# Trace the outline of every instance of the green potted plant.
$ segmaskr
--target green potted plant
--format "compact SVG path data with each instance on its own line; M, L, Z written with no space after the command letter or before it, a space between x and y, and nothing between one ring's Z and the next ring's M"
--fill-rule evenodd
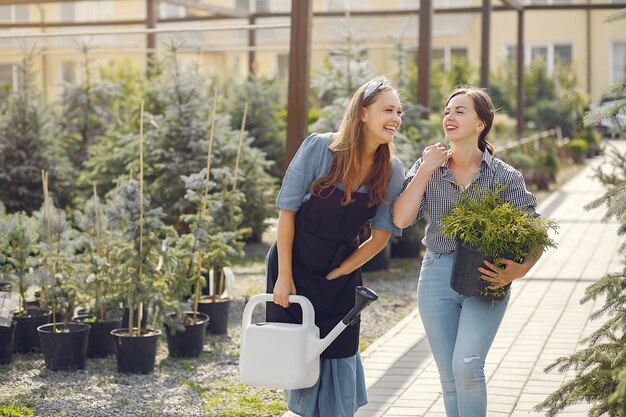
M14 335L17 322L13 318L18 300L17 293L13 293L11 283L7 281L3 281L4 277L0 276L0 364L9 364L12 360ZM0 265L4 264L6 259L4 254L6 253L6 247L8 243L7 239L6 214L3 206L0 202Z
M52 370L81 369L85 367L88 336L91 327L86 324L69 322L75 303L77 288L75 269L75 231L66 220L65 212L52 206L48 193L47 184L47 173L43 172L44 194L44 206L39 219L40 237L40 251L44 260L39 272L44 279L45 303L52 311L52 323L40 325L37 329L39 334L46 367Z
M40 306L29 305L28 295L30 294L29 288L37 282L35 274L38 269L38 261L36 256L38 252L36 230L33 219L28 216L23 212L19 212L7 216L5 226L6 245L3 246L3 262L1 267L4 278L15 284L11 286L19 295L18 308L13 317L17 323L14 336L13 350L19 352L41 351L41 347L37 331L37 327L50 321L51 311Z
M206 168L199 173L181 177L187 190L185 198L193 203L196 207L196 213L182 214L181 222L187 225L189 232L179 237L175 242L176 260L173 270L168 275L168 288L170 292L170 296L176 303L176 310L167 315L164 324L170 356L196 357L200 355L203 349L209 316L198 310L201 291L206 282L205 275L207 270L203 264L203 259L207 257L207 250L213 237L209 233L210 225L212 220L206 212L205 184ZM187 297L191 304L191 309L184 310L182 302Z
M83 307L81 312L71 319L76 322L90 324L90 329L87 356L91 358L96 357L105 357L115 352L115 341L111 334L112 330L122 327L121 313L119 306L122 301L119 296L121 289L110 258L112 246L109 237L110 233L106 226L104 210L98 199L95 182L93 185L93 198L87 201L84 211L76 214L76 223L81 232L79 254L79 280L81 284L79 290L79 304Z
M150 204L149 198L143 195L139 180L131 180L122 184L107 207L107 213L112 233L112 247L111 259L129 314L128 327L116 329L111 332L115 340L118 372L149 373L154 371L157 343L161 332L158 328L143 327L142 320L144 313L144 307L151 306L151 321L156 323L159 318L158 314L167 311L171 308L166 299L167 285L165 273L169 268L163 264L170 262L169 251L165 242L172 239L176 232L173 228L165 225L162 220L165 215L161 207L146 210ZM134 319L135 311L138 317Z
M451 287L461 294L478 297L488 301L498 301L505 298L510 285L493 290L486 288L492 284L480 278L478 267L485 266L482 261L486 259L499 267L504 267L497 260L501 258L511 259L518 262L529 256L537 256L539 251L556 246L556 242L548 235L550 230L557 231L557 226L553 220L541 218L518 209L508 202L503 201L501 194L507 187L499 185L494 190L482 192L475 187L468 188L462 193L450 212L443 216L441 225L443 236L456 239L457 245L451 281Z
M210 237L207 248L207 256L201 261L208 272L208 285L199 301L199 310L208 315L210 319L207 329L211 334L225 334L227 330L231 295L227 293L227 276L232 259L243 255L244 238L248 235L249 229L240 227L243 215L241 208L241 204L244 197L242 193L236 190L224 190L209 195L207 211L212 220L207 231Z

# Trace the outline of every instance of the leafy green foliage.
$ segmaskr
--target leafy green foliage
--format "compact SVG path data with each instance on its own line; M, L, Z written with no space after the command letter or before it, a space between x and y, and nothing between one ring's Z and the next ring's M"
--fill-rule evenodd
M94 83L90 63L88 46L82 46L83 62L82 67L84 74L81 84L71 83L64 83L60 101L61 108L60 113L56 119L54 139L52 146L59 160L64 163L51 166L50 174L53 188L57 190L57 199L61 207L71 205L76 197L82 202L89 198L90 182L84 181L85 164L89 157L88 148L96 143L98 137L104 135L113 124L115 117L113 105L114 101L120 97L120 86L107 80Z
M40 211L34 213L34 219L38 230L39 252L42 257L42 264L38 272L43 291L45 306L52 309L53 315L60 314L65 322L69 320L75 306L78 284L75 266L76 266L75 251L77 234L68 221L63 210L51 207L49 223L47 210L43 206Z
M276 178L281 178L283 173L286 132L286 100L284 92L285 87L281 81L268 78L257 77L235 86L233 94L228 94L225 98L225 104L231 117L231 129L240 130L245 102L249 104L245 125L245 129L252 140L250 145L261 150L265 155L268 161L264 169Z
M363 45L354 41L355 25L347 21L342 41L336 43L337 46L330 50L324 68L311 78L311 92L314 96L313 102L320 110L320 117L308 128L314 132L336 132L338 128L350 98L359 86L372 78L372 67L367 48Z
M29 287L35 283L35 278L33 274L33 269L38 266L37 253L37 236L34 222L23 212L19 212L8 216L3 216L2 223L3 235L5 244L2 245L2 261L1 269L4 277L17 282L17 286L21 299L20 310L26 310L26 293Z
M111 253L113 249L113 242L109 237L111 233L108 228L104 208L98 200L90 199L86 203L83 211L76 213L75 220L77 226L81 233L77 243L77 275L80 286L79 290L80 304L95 315L97 320L101 321L112 318L121 303L126 301L120 298L121 290L118 286L121 279L114 273L119 271L114 268Z
M548 234L550 229L556 231L557 227L553 220L540 218L518 209L508 202L502 201L501 194L505 187L500 186L494 191L481 192L475 187L467 189L461 194L458 201L453 207L442 219L442 232L445 237L459 237L462 242L482 253L496 258L501 257L511 258L517 261L534 254L537 250L555 247L556 243Z
M5 107L5 114L0 114L0 181L3 185L0 189L0 198L9 212L24 211L31 213L41 205L43 199L41 191L40 175L41 169L45 167L47 162L44 147L45 128L44 123L44 113L39 103L41 99L35 85L34 62L34 51L29 51L24 53L22 61L18 67L20 81L17 91L9 93Z
M612 417L626 416L626 267L621 272L608 274L587 288L581 302L604 301L603 305L590 316L591 320L606 316L606 321L589 337L585 340L587 347L571 355L560 358L554 363L547 367L546 372L555 369L562 371L574 369L577 375L561 386L544 401L537 406L537 410L546 410L548 416L554 416L568 407L583 401L593 403L588 416L608 415ZM608 171L604 165L596 169L595 176L608 188L602 196L588 204L585 208L589 210L603 206L607 209L602 221L616 220L619 224L617 233L620 237L626 235L626 155L613 148L610 154L613 169ZM611 93L626 94L626 83L621 83L611 88ZM607 21L614 21L626 18L626 10L610 15ZM593 121L599 114L592 112L585 117L586 124ZM626 255L626 243L622 243L619 249L619 254Z
M243 255L244 238L250 229L241 228L242 214L239 204L243 198L242 192L225 190L215 193L211 192L204 196L206 185L206 168L199 172L188 176L182 176L187 191L185 198L195 206L195 213L181 215L181 220L189 227L189 233L176 238L171 245L176 251L175 262L168 278L168 286L172 300L178 301L190 294L190 290L197 290L204 285L210 269L216 267L219 275L222 267L229 265L232 259ZM212 294L217 297L221 296L225 287L224 276L218 276ZM179 329L182 327L182 312L178 304L176 318L170 318L171 324ZM194 293L193 305L195 313L199 309ZM215 182L209 181L208 188L215 188Z
M183 66L178 57L178 45L171 45L168 52L158 63L159 70L143 87L146 98L144 130L144 150L146 189L151 196L156 206L167 207L164 223L177 225L181 215L193 211L193 206L184 198L185 187L179 176L197 172L206 166L207 151L211 134L212 118L215 95L221 90L209 82L196 65ZM270 165L264 153L253 145L256 138L244 133L238 176L239 180L238 187L246 195L242 206L246 213L245 226L252 228L255 238L260 238L266 227L264 220L274 214L273 201L276 189L276 180L268 174ZM97 180L100 188L106 191L114 188L119 177L138 170L138 165L136 129L123 127L111 130L89 149L91 158L86 164L90 169L89 180ZM222 108L224 103L218 100L215 121L212 166L220 168L229 180L216 182L217 187L231 187L240 134L239 130L231 128L242 120L234 121ZM261 130L266 129L269 122L267 113L258 119L253 119ZM139 116L131 112L123 120L136 125ZM271 131L266 138L275 137L276 132Z
M143 195L143 231L140 227L140 198L139 181L132 180L120 184L120 189L114 192L105 210L110 227L112 244L111 259L115 269L114 274L119 278L120 297L124 299L130 308L141 303L146 306L151 304L157 314L151 314L152 322L158 322L163 314L171 309L167 288L166 271L170 270L172 251L167 245L176 234L175 230L163 223L164 212L161 207L151 208L150 197Z
M13 403L9 404L0 404L0 417L29 417L34 416L35 410L30 409L25 406L18 405Z

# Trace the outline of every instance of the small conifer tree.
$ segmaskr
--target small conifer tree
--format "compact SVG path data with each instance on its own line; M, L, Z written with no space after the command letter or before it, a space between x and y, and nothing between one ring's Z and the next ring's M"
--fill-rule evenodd
M588 416L607 415L613 417L626 416L626 267L620 272L609 274L588 287L581 302L603 300L604 304L589 317L593 319L606 316L606 321L590 336L586 339L587 347L569 356L560 358L548 367L546 371L557 369L561 371L572 369L576 371L575 378L566 382L545 400L537 406L537 410L545 410L548 416L553 416L570 406L582 402L592 403ZM606 205L605 221L613 219L619 222L618 235L622 236L626 235L626 155L614 150L611 154L614 170L608 173L600 168L596 170L596 177L608 187L604 195L586 206L587 210ZM626 110L626 100L622 100L621 105L617 104L608 115L602 110L589 113L585 118L586 123L591 124L603 117L611 116ZM606 21L611 22L626 19L626 9L607 17ZM626 83L621 83L608 90L614 93L626 94ZM622 243L618 253L626 257L626 243Z
M17 89L9 94L7 99L5 112L0 121L0 184L0 198L9 213L23 210L30 214L41 206L43 198L41 194L40 171L47 165L44 147L45 124L43 111L40 105L41 98L35 86L34 59L34 51L24 51L22 60L18 67L18 84Z

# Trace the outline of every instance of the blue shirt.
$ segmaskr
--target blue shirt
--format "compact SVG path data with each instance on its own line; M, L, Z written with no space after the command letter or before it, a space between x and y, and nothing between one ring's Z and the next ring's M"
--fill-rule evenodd
M425 236L422 242L426 248L438 253L451 253L456 247L454 238L444 238L441 231L441 219L443 215L451 210L454 203L458 201L460 195L464 190L456 181L449 169L447 160L442 166L436 169L428 180L424 195L421 201L417 217L414 222L421 218L425 219L427 223ZM507 186L500 195L504 201L509 202L518 209L534 214L537 203L536 198L527 189L522 174L511 166L499 159L494 157L485 149L478 174L468 187L468 192L473 192L472 187L476 186L479 191L494 190L497 184ZM404 184L403 189L410 183L422 162L422 158L419 158L407 174Z
M306 138L298 150L291 162L284 177L282 185L276 201L276 207L284 210L297 211L303 202L307 201L310 197L309 187L316 180L328 174L334 156L328 148L333 139L333 132L325 134L313 134ZM388 189L385 199L389 204L380 203L377 208L376 213L371 222L371 229L386 231L397 236L401 236L401 229L393 225L391 214L391 203L403 188L404 168L402 163L397 157L393 156L391 173L388 185ZM362 185L357 192L366 192L366 186ZM343 190L343 185L339 183L333 184Z

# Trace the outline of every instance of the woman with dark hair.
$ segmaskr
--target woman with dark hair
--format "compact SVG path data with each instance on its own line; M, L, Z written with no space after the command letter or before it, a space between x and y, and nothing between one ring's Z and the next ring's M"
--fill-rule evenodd
M312 134L304 141L288 167L276 203L279 209L278 238L267 254L267 292L273 294L273 303L267 303L266 321L297 323L302 322L300 305L289 305L288 296L294 294L303 295L312 302L315 312L315 324L320 328L320 337L324 337L354 307L356 286L362 285L361 266L384 248L392 234L400 236L401 230L392 224L391 203L402 188L404 169L400 160L394 156L392 141L401 124L401 106L398 93L385 78L378 78L364 84L357 90L346 109L338 133ZM344 330L322 354L320 377L315 386L305 389L287 391L288 409L304 417L349 417L367 401L363 368L359 354L359 319ZM370 222L371 237L361 244L358 238L359 229Z
M526 188L522 175L511 166L494 157L494 150L486 138L492 126L495 111L491 98L484 90L464 86L452 92L445 106L442 124L446 140L450 145L449 149L440 143L427 147L407 175L402 192L393 203L394 224L402 229L423 216L427 223L425 239L426 253L423 259L418 284L418 308L440 376L447 417L486 417L487 395L484 374L485 360L505 312L511 293L502 301L492 302L459 294L449 286L454 257L455 243L454 238L443 238L439 222L464 192L476 197L476 193L495 189L499 184L506 187L501 194L502 198L520 209L535 213L536 199ZM492 283L489 289L497 289L526 275L542 254L541 250L535 258L529 258L520 264L508 259L498 259L506 267L500 268L485 260L484 266L479 268L482 278Z

